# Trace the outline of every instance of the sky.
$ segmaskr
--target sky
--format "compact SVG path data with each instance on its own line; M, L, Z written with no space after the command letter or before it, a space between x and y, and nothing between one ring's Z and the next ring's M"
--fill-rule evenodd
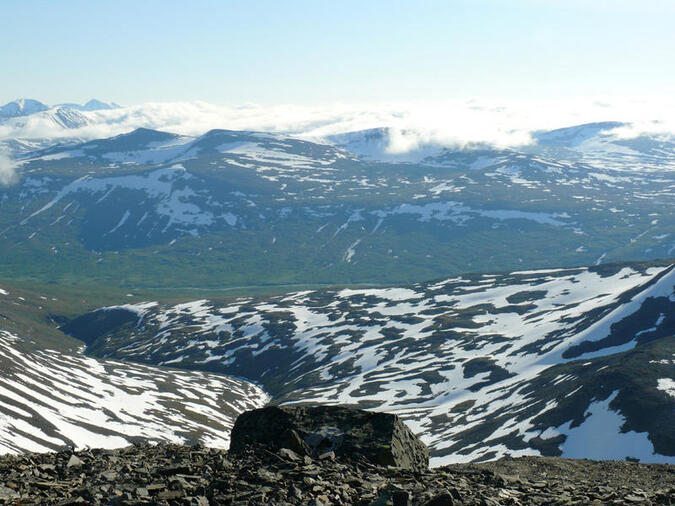
M118 0L114 2L7 0L0 2L0 69L0 103L26 96L49 103L84 102L93 97L126 105L148 102L203 101L218 105L252 104L269 105L370 104L388 102L429 102L468 99L553 101L583 97L651 97L675 95L675 30L675 2L671 0L535 0L351 1L288 0L228 1Z

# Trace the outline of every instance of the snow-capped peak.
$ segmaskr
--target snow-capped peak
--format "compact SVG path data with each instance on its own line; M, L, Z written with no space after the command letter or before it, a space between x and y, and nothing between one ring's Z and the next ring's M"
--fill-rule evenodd
M17 99L6 104L0 107L0 118L9 118L28 115L47 110L49 107L43 103L33 99Z
M57 104L58 107L65 107L76 110L81 111L89 111L110 110L120 108L120 106L113 102L108 103L101 101L97 99L91 99L83 105L75 103L65 103Z

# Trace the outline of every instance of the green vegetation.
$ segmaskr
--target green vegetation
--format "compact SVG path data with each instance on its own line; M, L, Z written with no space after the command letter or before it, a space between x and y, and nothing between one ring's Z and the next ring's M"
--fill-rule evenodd
M464 273L590 265L598 261L647 260L671 256L675 225L672 219L672 199L658 180L667 174L632 174L619 185L588 176L599 169L571 165L562 171L555 164L509 152L492 152L500 161L475 171L417 164L369 163L337 155L334 148L290 140L288 146L273 139L259 145L261 157L214 151L219 144L245 135L225 131L205 136L199 156L181 162L185 169L146 183L171 164L113 163L107 157L108 144L127 143L130 150L157 133L147 131L118 140L94 142L96 149L86 156L57 159L36 159L25 164L21 183L0 190L0 278L67 285L103 285L124 290L155 289L264 290L268 287L407 283ZM463 160L464 153L450 153L446 156ZM300 161L283 162L286 155ZM77 190L76 180L87 177Z

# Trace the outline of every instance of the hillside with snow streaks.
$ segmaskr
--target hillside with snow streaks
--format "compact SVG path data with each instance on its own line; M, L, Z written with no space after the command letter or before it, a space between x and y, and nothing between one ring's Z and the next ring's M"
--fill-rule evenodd
M406 283L466 272L599 264L625 259L644 260L670 258L675 250L675 222L671 217L675 200L675 179L667 164L648 170L638 164L619 172L569 156L568 147L543 139L536 151L488 148L458 150L444 149L417 162L368 160L342 147L262 132L214 130L196 138L142 128L119 136L28 152L18 158L20 176L14 185L0 187L0 250L6 278L33 276L46 282L64 280L87 283L92 277L114 285L123 282L169 287L193 286L212 287L281 284ZM657 144L641 145L644 152L658 149ZM41 266L51 264L48 275ZM193 261L182 261L187 253Z
M675 461L675 442L666 427L672 427L674 400L663 388L663 378L675 377L673 365L675 322L675 268L670 264L650 266L632 265L516 272L504 275L468 275L433 283L423 283L397 288L309 291L267 298L243 298L226 303L215 300L202 300L164 307L150 302L142 306L109 307L83 316L64 327L64 331L87 342L87 352L96 356L233 374L260 383L276 402L342 403L400 413L432 449L435 464L526 454L564 455L573 445L564 445L566 433L578 439L586 411L605 401L622 430L611 436L621 442L626 429L640 434L630 456L649 461ZM652 401L648 415L640 404ZM640 374L624 374L636 366ZM660 406L657 418L653 406Z
M43 452L70 446L77 448L116 448L126 446L135 441L190 443L199 441L210 446L224 448L229 447L229 432L237 415L243 411L262 406L268 398L260 389L247 382L201 372L189 372L97 359L40 347L26 339L4 330L0 330L0 363L3 373L0 379L0 453Z

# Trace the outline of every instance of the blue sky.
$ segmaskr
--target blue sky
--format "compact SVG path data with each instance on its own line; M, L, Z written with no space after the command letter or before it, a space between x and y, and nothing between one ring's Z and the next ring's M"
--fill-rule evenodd
M151 101L202 100L222 105L243 103L282 104L361 103L452 99L472 96L500 99L556 99L565 97L666 95L675 93L675 37L672 26L675 15L675 2L668 0L621 1L553 0L339 1L118 1L113 2L24 0L0 2L0 69L0 103L19 97L35 97L48 103L84 101L92 97L129 104Z

